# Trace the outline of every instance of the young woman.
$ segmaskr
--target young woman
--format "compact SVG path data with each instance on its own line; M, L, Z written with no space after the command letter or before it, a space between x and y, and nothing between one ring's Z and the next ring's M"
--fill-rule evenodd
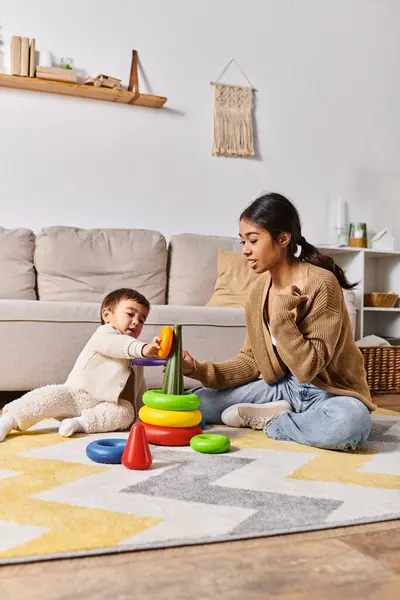
M291 202L281 194L271 193L258 198L240 215L240 238L249 267L260 275L251 289L246 306L246 338L240 353L232 359L218 363L196 361L186 350L183 354L183 373L198 380L205 386L195 389L201 400L200 409L207 422L262 429L270 438L330 449L352 450L367 440L371 429L370 411L374 410L366 380L362 354L355 343L341 288L352 289L341 268L329 257L322 254L302 237L299 214Z

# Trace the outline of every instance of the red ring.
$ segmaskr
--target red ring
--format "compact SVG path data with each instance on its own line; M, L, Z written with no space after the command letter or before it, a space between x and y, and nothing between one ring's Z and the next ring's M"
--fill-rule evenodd
M173 446L188 446L192 437L203 433L203 430L198 426L183 428L164 427L143 423L145 429L148 442L156 445Z

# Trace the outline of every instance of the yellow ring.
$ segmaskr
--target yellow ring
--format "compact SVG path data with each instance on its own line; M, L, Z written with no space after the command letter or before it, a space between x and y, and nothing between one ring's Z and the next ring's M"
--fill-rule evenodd
M202 415L200 411L196 409L191 411L171 411L151 408L148 406L141 406L139 413L139 418L145 423L152 425L170 427L192 427L198 425L202 419Z

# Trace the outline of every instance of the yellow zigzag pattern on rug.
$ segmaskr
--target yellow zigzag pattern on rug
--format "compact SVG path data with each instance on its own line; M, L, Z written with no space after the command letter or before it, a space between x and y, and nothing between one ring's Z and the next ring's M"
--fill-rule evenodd
M102 472L110 468L103 466L91 466L44 459L16 456L20 453L58 443L69 443L70 440L62 439L58 433L32 433L13 434L0 447L0 470L15 471L18 475L0 480L0 520L44 528L49 531L22 545L0 553L0 558L73 551L77 549L91 549L113 547L125 539L158 523L160 519L130 515L94 508L84 508L32 498L36 494L59 486L66 483Z
M291 474L288 478L307 481L315 481L346 484L388 489L400 490L400 476L370 472L361 472L360 470L378 452L372 448L353 452L345 452L325 450L289 442L276 441L269 438L259 431L252 431L234 439L234 445L243 448L250 448L292 452L310 454L315 454L314 458ZM399 413L379 408L375 413L398 417Z

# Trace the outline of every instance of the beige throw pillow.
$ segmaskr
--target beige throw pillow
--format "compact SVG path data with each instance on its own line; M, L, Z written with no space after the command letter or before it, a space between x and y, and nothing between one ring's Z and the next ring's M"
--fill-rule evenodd
M250 269L245 258L241 255L224 249L219 249L218 254L218 276L214 288L214 294L205 306L226 307L244 307L246 302L249 290L259 275Z

